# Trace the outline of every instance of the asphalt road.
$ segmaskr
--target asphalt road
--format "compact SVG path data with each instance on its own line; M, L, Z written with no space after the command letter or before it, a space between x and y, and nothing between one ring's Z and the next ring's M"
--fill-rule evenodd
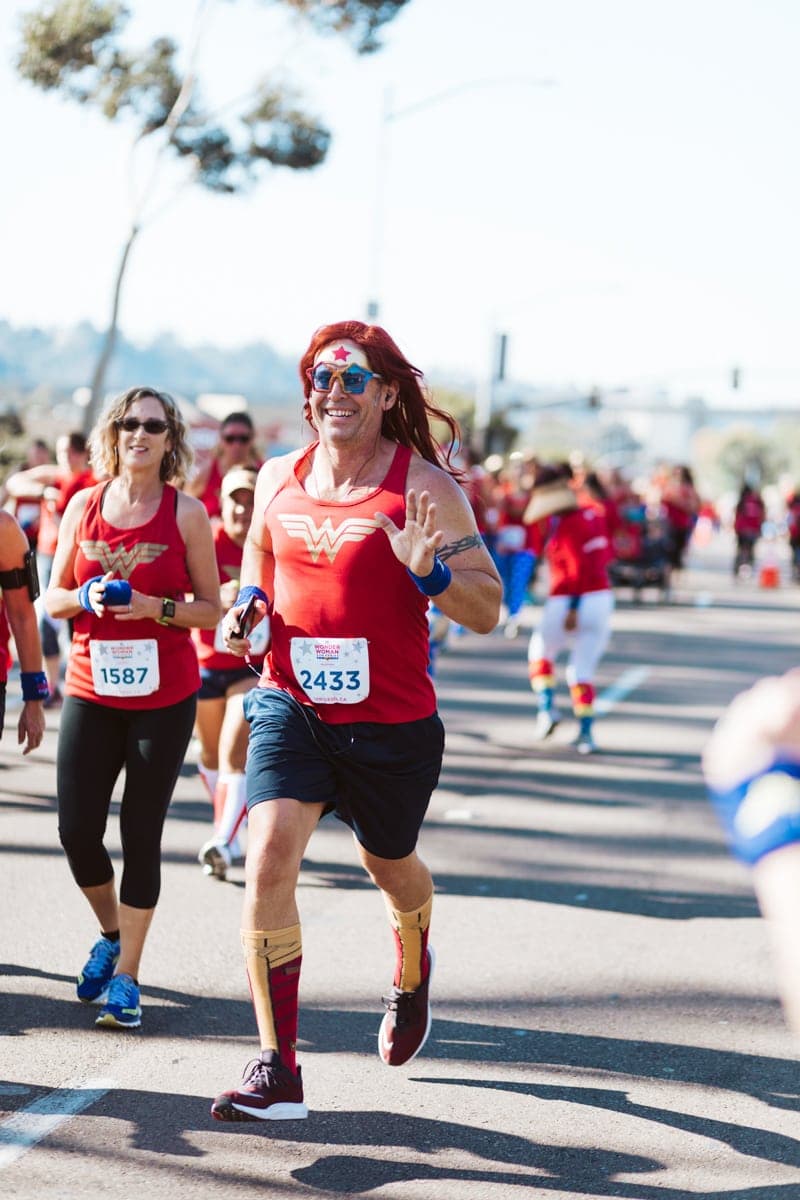
M178 786L165 834L163 891L142 969L144 1025L137 1033L94 1029L94 1011L74 999L74 978L95 936L94 923L57 845L54 793L55 715L41 751L24 762L14 743L13 711L0 750L0 860L4 894L0 925L0 1195L20 1198L355 1197L401 1200L494 1200L527 1197L626 1197L630 1200L800 1200L800 1066L777 1003L767 939L743 868L729 857L702 788L698 757L713 721L730 698L761 674L783 670L798 660L800 589L731 583L726 568L729 546L724 541L696 552L671 604L619 598L612 643L598 678L605 714L596 727L602 754L580 761L570 747L571 721L564 721L544 747L534 745L525 638L463 636L442 656L438 682L449 750L420 847L438 883L432 937L437 949L434 1026L426 1052L405 1068L385 1069L376 1055L376 1036L393 957L381 900L363 879L346 828L328 818L311 842L299 889L304 939L300 1049L310 1113L308 1121L220 1127L209 1119L209 1098L235 1083L257 1048L238 941L242 870L224 884L204 878L195 860L210 819L191 755Z

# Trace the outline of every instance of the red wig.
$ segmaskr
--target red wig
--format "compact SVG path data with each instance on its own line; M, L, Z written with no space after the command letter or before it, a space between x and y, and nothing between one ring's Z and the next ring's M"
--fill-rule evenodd
M347 340L359 346L367 357L371 369L385 381L397 385L398 391L394 405L384 412L381 432L383 436L415 450L426 460L444 469L458 479L462 474L451 462L451 455L460 442L460 432L456 421L450 414L432 404L422 386L422 372L407 361L390 335L381 327L350 319L323 326L316 330L298 367L306 400L303 411L305 419L313 426L309 398L312 388L306 372L321 349L333 342ZM431 431L431 421L435 419L441 421L450 429L450 444L445 450L436 443Z

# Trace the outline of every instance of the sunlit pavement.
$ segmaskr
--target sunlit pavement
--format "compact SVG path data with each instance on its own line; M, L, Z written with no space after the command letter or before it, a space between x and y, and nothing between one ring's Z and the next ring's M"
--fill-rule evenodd
M207 1113L211 1096L234 1083L257 1049L238 941L243 871L238 865L224 884L204 877L194 857L208 830L209 812L193 762L187 762L166 828L163 891L142 970L144 1027L126 1034L93 1029L95 1010L75 1002L73 981L96 932L57 846L53 766L58 713L34 762L20 758L11 703L0 754L0 838L4 883L0 993L0 1192L13 1197L248 1196L370 1196L406 1200L619 1196L644 1200L798 1200L800 1196L800 1069L776 1000L767 940L744 869L729 857L702 787L698 758L712 723L728 700L760 674L781 671L798 660L800 590L787 582L773 589L730 578L730 544L721 538L693 553L668 605L646 594L638 604L620 592L612 641L599 673L598 755L579 759L570 745L575 729L567 716L545 743L535 744L525 651L538 606L525 608L519 637L454 638L440 660L438 686L449 747L420 848L438 883L432 937L438 952L434 1027L424 1054L403 1069L386 1069L377 1058L376 1037L392 964L381 898L364 882L346 828L328 818L312 839L299 890L304 939L300 1049L310 1113L308 1121L216 1127ZM568 713L563 673L559 701Z

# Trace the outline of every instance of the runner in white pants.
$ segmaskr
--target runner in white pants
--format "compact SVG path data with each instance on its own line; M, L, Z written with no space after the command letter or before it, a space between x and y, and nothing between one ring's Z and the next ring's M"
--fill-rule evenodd
M546 739L560 719L555 704L555 661L563 649L570 648L566 677L570 690L573 712L580 724L575 746L580 754L591 754L596 748L592 731L594 712L594 673L609 640L614 599L606 571L611 553L604 515L594 506L580 507L570 483L571 472L568 464L540 465L524 521L534 526L532 541L537 554L547 562L549 573L549 594L538 626L530 638L528 653L530 681L538 701L536 739Z

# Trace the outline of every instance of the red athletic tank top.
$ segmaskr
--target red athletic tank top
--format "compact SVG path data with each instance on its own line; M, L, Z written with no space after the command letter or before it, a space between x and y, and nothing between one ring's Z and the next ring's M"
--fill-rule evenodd
M87 469L75 475L69 474L62 478L58 484L59 494L56 500L43 500L41 504L38 547L38 553L52 557L55 553L61 519L69 501L77 492L92 486L97 482L91 470Z
M549 568L549 595L580 595L609 589L608 567L611 551L604 514L594 506L585 506L547 519L536 526L545 539L544 552Z
M214 629L195 629L191 631L200 667L204 669L226 671L247 669L244 659L225 650L222 640L221 623ZM228 535L223 526L219 525L214 530L215 552L221 584L234 579L239 584L243 551ZM259 670L263 662L263 655L252 659L252 665Z
M360 501L320 501L306 494L298 476L316 447L310 446L266 508L266 518L275 557L274 608L271 618L272 641L260 685L282 688L313 708L325 723L373 722L386 723L405 722L429 717L436 709L435 693L428 672L427 601L393 553L388 538L373 520L377 510L387 514L401 529L405 523L405 492L411 449L399 445L383 484Z
M112 707L143 709L167 707L197 691L200 683L197 658L189 630L160 624L150 619L120 622L111 613L99 618L82 610L74 619L72 644L66 672L66 693ZM165 485L159 509L150 521L133 529L120 529L108 523L102 515L102 501L108 481L93 487L78 529L74 573L77 585L112 569L115 578L128 580L135 591L182 601L192 586L186 562L186 548L176 520L177 492L171 485ZM146 691L158 677L155 689Z
M222 477L218 459L214 458L207 483L200 498L206 509L210 518L219 518L221 514L221 504L220 493Z

